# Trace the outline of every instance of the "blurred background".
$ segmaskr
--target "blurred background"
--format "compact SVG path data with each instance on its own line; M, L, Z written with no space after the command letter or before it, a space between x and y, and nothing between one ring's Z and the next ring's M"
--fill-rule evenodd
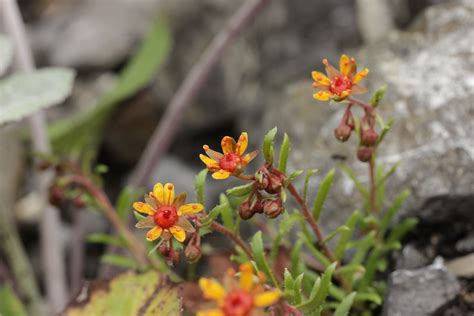
M351 146L338 144L332 135L344 108L312 100L311 70L323 70L321 60L326 57L336 66L342 53L357 57L359 66L371 69L366 83L372 91L384 84L388 85L387 96L380 109L384 116L395 118L395 124L380 152L381 159L389 166L402 162L389 186L388 196L408 187L412 192L403 214L418 217L422 221L399 255L398 268L420 268L439 256L447 260L470 256L457 276L469 280L464 288L473 291L474 213L474 26L472 1L411 0L273 0L242 30L242 34L228 47L207 81L186 110L169 149L149 177L148 188L158 181L175 183L178 190L192 192L195 174L204 167L198 157L204 143L218 149L221 137L228 135L236 137L243 131L249 132L251 148L259 147L263 134L275 125L292 139L291 169L318 168L321 176L312 183L311 192L315 192L319 181L325 172L344 160L364 177L367 167L355 159L355 140ZM75 68L77 75L72 95L63 105L47 110L54 146L59 153L92 152L96 162L110 167L104 178L107 191L113 199L127 182L149 139L174 95L211 40L224 26L243 1L209 0L19 0L38 67L61 66ZM31 259L39 273L37 233L36 226L40 212L29 190L28 180L20 180L20 189L13 192L16 201L15 216ZM351 182L341 174L337 179L329 199L323 222L325 229L334 228L347 217L359 199ZM84 271L86 279L98 276L97 262L104 248L87 244ZM83 234L109 230L107 221L92 213L87 213ZM67 249L73 234L73 213L66 208L61 212L64 244ZM221 189L234 183L208 182L207 194L209 206L214 205ZM21 146L11 146L15 161L29 161L29 153ZM24 179L32 166L24 163L12 177ZM11 167L0 164L0 174Z

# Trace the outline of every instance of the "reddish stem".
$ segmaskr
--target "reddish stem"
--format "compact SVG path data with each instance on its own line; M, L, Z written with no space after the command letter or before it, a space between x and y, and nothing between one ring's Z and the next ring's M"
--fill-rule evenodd
M375 161L373 157L372 157L369 162L369 172L370 186L369 197L370 211L373 213L378 213L378 210L376 202L376 191L375 170Z
M215 231L220 233L224 235L230 239L236 244L239 245L249 258L249 260L253 258L251 250L249 246L238 236L228 229L222 225L214 221L211 224L211 228Z

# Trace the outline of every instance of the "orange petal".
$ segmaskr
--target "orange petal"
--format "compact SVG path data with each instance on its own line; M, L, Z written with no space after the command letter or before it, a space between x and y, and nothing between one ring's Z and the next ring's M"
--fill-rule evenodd
M178 209L184 204L187 197L187 193L183 192L176 196L172 205Z
M156 239L160 237L163 231L162 227L156 226L154 228L147 232L146 237L147 240L150 241L156 240Z
M247 154L242 157L242 165L245 166L251 161L258 155L258 150L256 150Z
M147 217L143 219L136 223L135 227L138 228L150 228L156 226L156 224L153 216L147 216Z
M345 90L341 92L337 98L337 101L341 101L348 97L351 93L351 90Z
M364 69L355 75L353 79L352 78L352 83L355 84L356 84L362 80L368 75L369 71L366 67L365 69Z
M236 147L237 153L240 157L246 150L248 145L248 135L246 132L242 132L239 138Z
M251 264L249 263L245 263L240 266L240 288L248 292L252 290L253 286L253 269Z
M340 58L339 65L340 69L340 73L345 76L347 76L350 74L352 67L350 60L350 59L347 55L343 54Z
M217 180L221 180L226 179L231 175L231 173L222 169L218 171L217 171L212 174L212 177Z
M174 225L169 228L169 230L170 232L177 241L182 242L185 240L186 236L185 230L181 227L177 225Z
M225 290L220 283L213 279L204 278L200 278L199 281L199 286L201 289L203 293L204 298L213 300L219 302L221 302L224 298L226 294Z
M191 214L197 213L202 211L204 208L204 206L202 204L198 203L190 203L188 204L182 205L179 209L182 215Z
M353 85L351 89L351 92L355 94L362 94L367 92L369 90L365 87L360 86L356 85Z
M219 161L223 156L223 154L222 154L211 149L210 149L208 145L204 145L203 148L207 155L212 159L216 161Z
M320 101L328 101L332 96L332 94L328 91L318 91L318 92L313 94L313 98Z
M323 63L325 66L326 72L329 77L331 80L336 77L340 75L340 73L329 63L327 59L323 59Z
M155 198L155 199L159 205L163 205L164 203L164 197L163 199L164 194L163 189L163 185L160 183L156 183L153 189L153 194Z
M199 156L202 162L211 170L216 168L219 169L219 163L216 161L210 158L209 157L202 154L199 155Z
M207 309L209 310L198 311L196 315L197 316L225 316L225 314L219 309Z
M163 203L166 205L173 205L175 194L174 185L170 183L166 183L163 188L164 193L163 196Z
M316 85L320 85L329 87L331 83L330 79L327 76L320 72L314 71L311 72L313 80L318 84Z
M269 306L274 304L279 300L281 296L281 292L277 290L274 290L270 291L266 291L262 293L255 295L254 300L254 305L258 307L264 307Z
M141 202L137 202L133 203L133 208L137 211L144 214L150 215L154 215L156 212L149 204Z
M224 154L235 153L236 144L234 139L233 138L229 136L225 136L224 138L223 136L221 143L222 149Z

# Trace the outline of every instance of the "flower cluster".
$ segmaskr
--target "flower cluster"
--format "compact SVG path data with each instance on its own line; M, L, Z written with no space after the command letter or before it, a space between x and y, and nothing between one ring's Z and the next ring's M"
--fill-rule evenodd
M354 58L350 58L346 55L342 55L339 62L339 71L334 68L325 58L323 61L327 76L320 72L316 71L312 71L312 77L314 81L313 86L319 90L312 96L317 100L322 101L334 100L335 101L342 101L352 94L361 94L367 92L367 89L358 85L358 83L366 77L369 71L367 68L357 73L357 65Z
M245 263L240 266L240 279L237 281L234 276L236 271L229 270L225 277L223 286L214 279L202 278L199 281L199 285L203 293L205 298L213 301L215 307L198 312L196 316L249 316L266 315L263 309L274 304L281 298L281 291L273 289L266 290L264 286L265 280L263 274L254 275L253 269L251 263Z
M213 172L212 177L219 180L226 179L231 175L237 176L242 173L244 167L257 156L258 151L255 151L245 154L248 144L248 136L246 132L243 132L240 136L237 142L232 137L226 136L221 140L221 145L223 153L220 153L210 149L208 145L204 145L203 148L208 156L200 154L200 158L206 165L211 172Z

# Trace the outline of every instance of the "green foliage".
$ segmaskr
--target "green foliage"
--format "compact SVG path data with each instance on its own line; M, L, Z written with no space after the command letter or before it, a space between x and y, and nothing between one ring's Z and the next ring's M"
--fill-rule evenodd
M98 136L113 109L122 101L132 96L145 87L155 75L160 66L164 63L170 51L171 45L171 39L169 27L166 19L161 15L154 24L137 52L122 71L115 87L100 97L96 104L85 111L81 112L76 115L57 122L50 127L49 132L50 137L56 149L60 151L68 151L78 146L83 147L97 144L100 140Z
M349 315L349 311L351 307L355 297L357 293L356 292L352 292L352 293L345 297L343 300L336 309L333 316L345 316Z
M279 285L266 259L264 246L263 245L262 232L258 231L253 237L250 244L255 262L259 270L263 271L271 281L275 287L279 288Z
M19 299L10 286L6 285L0 285L0 315L11 316L24 316L28 315L25 308Z
M306 202L307 197L309 182L311 177L318 172L318 169L310 169L312 170L308 170L306 174L304 184L303 198Z
M138 267L136 261L127 257L111 254L106 254L101 257L101 262L123 268L130 269L135 269Z
M85 285L86 289L82 289L81 293L88 293L87 300L79 297L66 308L64 315L70 316L103 315L125 316L146 315L181 315L182 303L178 288L167 281L165 276L161 275L157 272L151 271L141 274L134 273L129 271L115 277L109 281L92 282Z
M0 125L6 123L20 120L42 109L61 103L70 95L75 74L73 70L64 68L47 68L29 73L22 73L14 74L5 79L0 80Z
M385 95L387 87L387 85L383 85L383 86L376 90L374 94L373 94L371 98L370 103L374 108L378 106L380 101L382 100Z
M86 240L91 243L95 243L108 245L121 247L125 247L126 245L125 241L122 238L118 236L114 236L104 233L93 233L88 235Z
M205 181L208 173L208 169L202 169L198 174L195 179L195 188L197 200L198 203L204 204L205 198Z
M135 189L131 187L124 187L118 196L115 208L120 218L123 222L127 222L129 216L132 203L140 198L143 194L143 189Z
M285 173L290 149L290 141L289 137L287 133L285 133L284 136L281 146L280 151L279 162L279 166L278 168L281 172Z
M272 129L265 135L262 147L262 151L264 156L265 161L270 164L272 164L274 160L274 151L273 144L277 131L277 127L275 127Z
M326 200L328 194L331 186L333 182L335 173L335 169L331 169L324 178L321 182L319 188L316 198L313 205L312 211L313 217L317 220L318 220L325 200Z

